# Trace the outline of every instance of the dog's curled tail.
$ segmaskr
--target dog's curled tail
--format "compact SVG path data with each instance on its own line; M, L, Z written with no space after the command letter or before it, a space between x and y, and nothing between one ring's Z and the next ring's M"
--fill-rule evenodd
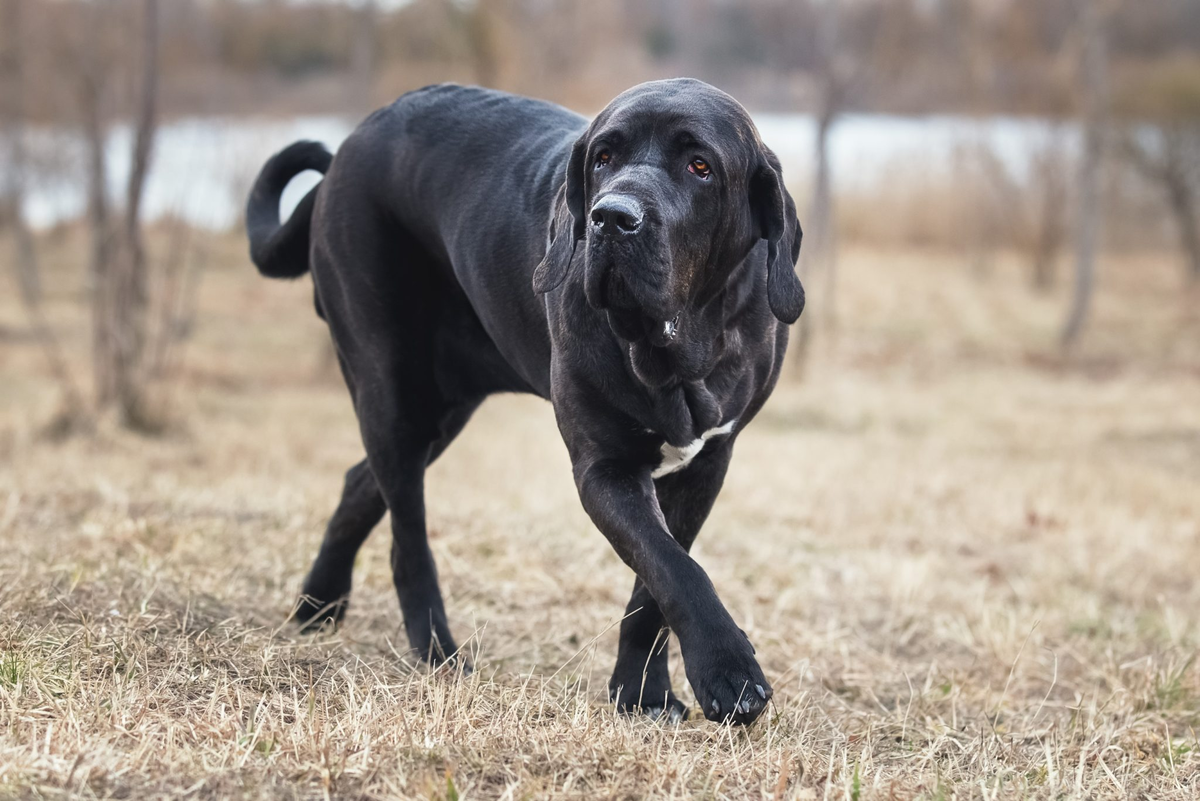
M287 147L269 159L258 174L247 203L246 220L251 259L263 275L274 278L293 278L301 276L309 270L309 239L311 218L319 184L307 193L286 222L280 222L280 198L289 181L301 172L312 170L325 174L334 156L320 142L300 141Z

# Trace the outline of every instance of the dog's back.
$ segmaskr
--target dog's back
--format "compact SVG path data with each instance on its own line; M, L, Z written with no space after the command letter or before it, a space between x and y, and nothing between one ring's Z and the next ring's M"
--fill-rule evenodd
M397 270L432 269L454 295L457 287L506 361L542 394L548 391L549 343L544 307L532 290L532 271L544 254L554 192L563 184L571 144L586 126L585 119L554 104L485 89L448 84L413 91L366 119L341 147L325 179L313 216L313 228L337 241L339 229L353 229L341 246L331 240L328 245L343 252L362 249L363 240L377 237L404 251L404 259L393 260ZM325 260L339 269L354 268L345 257Z
M541 394L548 392L549 344L543 307L532 289L532 271L543 255L554 192L562 185L571 144L588 123L583 117L552 103L476 87L442 84L412 91L366 118L342 145L331 162L316 143L298 143L281 152L265 166L252 192L247 214L252 258L266 276L295 278L312 268L319 291L347 279L319 273L372 270L374 281L385 280L384 270L403 271L405 281L437 281L448 289L437 296L456 296L469 306L492 341L525 382ZM279 197L290 178L304 169L317 169L327 174L286 223L278 222Z
M585 118L551 103L476 87L444 84L413 91L368 117L343 144L325 181L328 188L344 186L379 208L388 208L431 254L452 265L463 283L471 280L463 271L474 266L484 250L509 256L503 260L528 271L540 260L545 228L554 191L564 181L566 159L572 142L586 126Z

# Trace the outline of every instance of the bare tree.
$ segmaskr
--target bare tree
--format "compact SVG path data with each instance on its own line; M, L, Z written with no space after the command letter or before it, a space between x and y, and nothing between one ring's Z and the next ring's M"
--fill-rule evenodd
M836 302L838 255L835 176L830 154L833 131L838 121L852 106L856 99L869 93L871 83L882 73L895 74L901 70L906 43L906 7L883 4L863 5L840 0L827 0L811 7L818 14L814 71L817 83L817 105L815 117L815 175L805 228L806 239L799 266L802 280L822 279L822 306L826 325L836 328ZM800 318L792 359L803 368L812 337L814 318L811 313ZM852 42L847 35L852 29L861 35Z
M820 59L823 65L820 76L814 156L816 171L814 179L809 215L813 233L810 237L807 263L802 265L802 272L809 273L816 264L826 269L828 282L826 302L832 315L837 249L832 169L830 161L830 143L833 127L846 108L852 82L858 78L853 57L843 52L839 46L842 12L840 3L836 1L827 4L820 21L819 40Z
M1165 58L1127 66L1119 72L1121 78L1114 100L1115 113L1123 123L1117 152L1160 192L1174 222L1189 282L1200 282L1200 157L1200 60L1176 52ZM1166 6L1159 1L1154 28L1162 34L1177 35L1180 29L1186 29L1189 18L1184 16L1186 5ZM1120 9L1124 14L1123 22L1144 18L1146 9L1139 5L1126 2ZM1194 9L1187 11L1193 25L1200 23Z
M1039 292L1049 292L1056 282L1058 259L1067 235L1067 209L1069 181L1064 165L1067 161L1067 150L1062 125L1053 122L1053 128L1033 154L1031 177L1034 192L1033 205L1035 217L1032 221L1032 260L1030 278L1032 287Z
M1138 131L1127 132L1122 139L1121 150L1131 163L1150 181L1160 187L1176 225L1181 247L1187 266L1187 275L1190 281L1200 281L1200 226L1197 221L1198 205L1196 184L1200 171L1200 124L1168 123L1154 129L1153 135L1158 141L1154 145L1146 141L1149 132L1139 135Z
M158 59L158 22L159 0L142 0L142 26L135 130L130 172L127 183L120 257L113 272L114 330L112 361L116 399L122 420L128 426L142 426L147 422L144 393L145 374L143 362L146 344L148 293L145 248L140 217L143 197L157 127Z
M980 106L994 115L1008 93L1018 94L1028 109L1047 119L1047 128L1031 150L1028 174L1015 189L1020 194L1006 206L1024 211L1013 231L1028 249L1030 286L1035 292L1046 293L1056 284L1058 262L1069 232L1068 204L1071 186L1069 138L1065 121L1076 117L1079 80L1078 31L1068 27L1064 35L1058 35L1056 8L1068 0L1027 0L1010 4L1003 10L978 8L972 50L975 54L972 84ZM1037 92L1030 91L1024 81L1037 81Z
M0 10L0 91L4 92L0 100L0 124L8 149L7 168L0 178L0 223L7 222L12 230L17 250L15 265L21 296L29 303L35 305L41 300L41 283L30 235L23 213L25 174L27 164L23 126L24 112L24 89L22 36L24 31L21 0L3 0Z
M76 39L77 47L71 48L77 60L75 67L78 78L80 120L86 155L87 217L91 242L88 272L91 294L93 379L96 406L106 405L116 396L114 373L109 363L112 345L111 257L113 238L108 188L107 141L108 130L107 87L104 76L110 72L111 65L104 38L106 9L100 2L88 5L86 29Z
M1109 112L1106 13L1097 0L1080 0L1081 51L1079 77L1083 114L1082 147L1077 176L1078 205L1075 238L1075 275L1071 306L1061 336L1061 344L1066 350L1075 345L1087 322L1095 281L1095 264L1101 225L1100 175L1103 165Z
M42 350L49 368L63 392L64 407L59 415L60 423L73 424L82 412L83 401L58 341L42 307L42 289L33 234L24 214L24 192L28 169L24 125L24 85L22 40L25 33L22 11L23 0L1 0L0 5L0 128L0 134L8 145L7 171L0 177L4 191L0 195L4 208L0 210L0 225L7 224L13 238L15 268L20 299L28 317L35 338Z
M117 70L98 32L103 30L109 8L99 2L90 4L91 30L84 33L80 65L80 103L88 167L88 217L92 240L90 276L92 281L93 359L97 408L116 404L122 424L139 429L149 424L144 394L148 295L147 267L141 220L141 208L157 125L159 0L140 0L140 46L136 72L137 90L131 167L126 186L123 216L115 221L108 194L107 142L108 138L107 87Z
M836 324L835 309L837 243L834 180L830 154L832 132L839 118L846 111L852 84L858 77L852 54L846 52L841 43L842 7L840 0L830 0L821 10L817 26L816 48L816 80L817 102L815 117L814 158L815 171L805 227L806 239L797 268L802 281L807 285L818 273L825 281L823 304L830 324ZM801 370L806 363L813 334L813 315L811 311L799 320L791 358Z

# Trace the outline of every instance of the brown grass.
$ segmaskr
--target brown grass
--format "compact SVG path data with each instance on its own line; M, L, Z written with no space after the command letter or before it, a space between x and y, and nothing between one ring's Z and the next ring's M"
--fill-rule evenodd
M1191 798L1200 793L1198 632L1200 537L1200 296L1180 289L1177 266L1165 256L1106 261L1096 315L1083 350L1067 363L1050 351L1064 298L1037 298L1024 289L1020 267L1004 259L982 280L953 255L852 251L844 263L838 333L819 338L805 381L789 380L743 437L723 495L695 552L750 637L776 689L774 708L751 730L731 730L701 721L671 727L615 716L604 690L631 576L581 512L548 406L532 398L493 399L430 475L428 514L453 626L479 668L470 678L412 669L395 654L405 640L389 576L386 529L364 547L348 624L336 634L302 638L285 622L346 470L361 454L345 390L314 375L323 331L311 311L308 282L267 283L245 263L238 240L216 240L169 433L147 440L101 425L95 435L52 442L39 432L54 411L54 395L9 292L0 301L0 784L3 797L397 798ZM82 365L85 330L73 235L47 247L51 312ZM690 700L676 655L672 675Z

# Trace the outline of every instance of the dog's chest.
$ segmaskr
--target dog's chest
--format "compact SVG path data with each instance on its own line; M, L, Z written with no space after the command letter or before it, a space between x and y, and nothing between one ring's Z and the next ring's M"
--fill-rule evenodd
M746 408L745 387L737 372L722 372L708 375L705 380L686 382L656 395L653 413L646 421L647 432L661 436L663 440L659 447L660 455L657 466L652 467L651 474L655 479L684 470L708 447L714 447L710 441L733 434L741 415L738 413Z
M661 447L662 459L658 467L651 472L652 478L656 479L687 468L696 456L700 454L709 440L718 437L730 434L736 424L737 420L731 420L721 426L707 430L698 438L684 446L680 447L664 442Z

